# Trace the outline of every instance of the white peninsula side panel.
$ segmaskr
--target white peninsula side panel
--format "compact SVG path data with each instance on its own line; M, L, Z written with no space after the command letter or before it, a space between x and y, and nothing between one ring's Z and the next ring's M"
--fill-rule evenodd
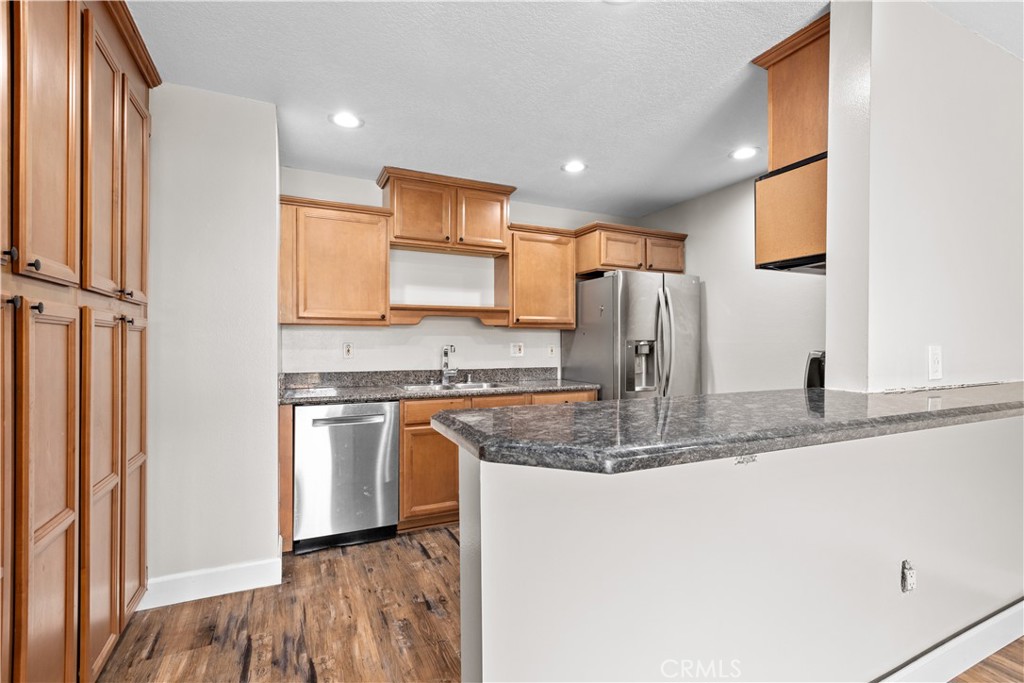
M596 474L481 462L465 449L461 450L463 680L610 680L719 679L759 681L872 680L903 664L935 644L1021 598L1024 575L1024 418L1015 417L761 454L745 465L733 458L613 475ZM909 559L918 575L915 591L901 591L901 564Z

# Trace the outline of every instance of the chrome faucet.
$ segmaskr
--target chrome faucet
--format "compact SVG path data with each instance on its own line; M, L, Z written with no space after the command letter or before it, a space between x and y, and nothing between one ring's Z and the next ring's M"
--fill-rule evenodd
M457 369L449 367L450 354L455 352L455 345L446 345L442 347L442 368L441 372L442 378L441 384L445 386L450 384L452 379L457 375Z

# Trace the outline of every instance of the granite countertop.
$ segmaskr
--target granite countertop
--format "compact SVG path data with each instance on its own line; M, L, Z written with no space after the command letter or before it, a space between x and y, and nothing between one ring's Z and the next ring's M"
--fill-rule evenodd
M431 424L437 431L488 462L612 474L806 446L1014 416L1024 415L1024 382L949 389L877 394L867 394L820 389L803 389L704 395L700 396L594 402L548 406L528 406L481 410L444 411L434 416Z
M400 385L411 384L427 384L432 380L437 381L439 371L393 371L350 373L292 373L279 376L279 405L311 405L389 401L432 398L438 399L466 397L597 390L599 385L557 379L556 368L526 368L522 369L489 369L460 371L454 382L465 382L470 372L474 382L496 383L501 385L487 389L405 390Z

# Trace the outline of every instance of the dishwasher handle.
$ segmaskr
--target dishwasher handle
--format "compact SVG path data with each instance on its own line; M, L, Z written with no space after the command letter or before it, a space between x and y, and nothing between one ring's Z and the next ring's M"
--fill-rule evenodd
M371 415L367 416L348 416L312 419L312 427L319 427L343 425L351 425L374 424L384 423L386 415Z

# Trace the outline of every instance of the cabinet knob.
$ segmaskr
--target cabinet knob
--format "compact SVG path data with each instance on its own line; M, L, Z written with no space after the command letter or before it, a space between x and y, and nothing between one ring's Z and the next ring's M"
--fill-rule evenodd
M381 314L380 316L380 320L386 320L386 314Z
M44 304L41 302L37 303L37 304L30 306L30 309L37 311L40 314L44 313Z
M652 263L648 265L648 269L652 269L654 268L654 264Z
M520 318L518 316L516 319L515 317L515 322L518 323L520 322Z
M130 290L120 289L116 292L123 295L127 298L134 298L134 294L133 290Z
M458 239L459 242L464 242L464 237L461 237L461 235Z
M447 242L451 240L450 234L449 236L445 236L445 241Z
M19 254L17 247L12 247L11 249L3 251L2 254L6 256L9 256L11 261L17 261Z
M22 301L22 297L17 295L5 301L6 304L11 304L16 310L21 308Z
M37 271L37 272L41 271L42 266L40 261L38 258L33 261L27 263L27 266L31 267Z
M643 265L642 262L640 263L638 263L637 267L640 268L642 268Z
M134 325L134 320L133 318L129 318L126 316L122 315L119 319L124 322L128 325Z

